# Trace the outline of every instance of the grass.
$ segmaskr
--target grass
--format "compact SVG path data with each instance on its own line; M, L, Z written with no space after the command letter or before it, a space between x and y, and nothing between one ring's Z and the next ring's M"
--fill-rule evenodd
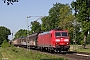
M9 60L49 60L47 59L52 60L68 60L61 57L51 55L43 54L39 52L35 52L31 50L29 51L25 50L27 49L19 48L12 47L2 48L0 46L0 60L3 58L7 58Z
M39 52L31 51L33 50L27 51L28 50L21 48L17 48L12 46L10 47L0 47L0 60L2 60L2 58L6 58L8 60L69 60L62 57L55 56L51 55L43 54ZM90 48L83 49L81 45L71 45L70 48L71 51L75 50L79 52L89 52L90 54ZM89 44L88 46L90 46Z
M86 52L90 53L90 48L85 48L87 49L82 49L76 50L79 52Z
M68 60L62 57L55 56L51 55L43 54L39 52L31 51L33 50L27 51L28 50L21 48L17 48L12 46L10 47L0 47L0 60L2 60L2 58L6 58L8 60ZM75 50L79 52L89 52L90 54L90 48L83 49L81 45L71 45L70 48L71 51ZM88 46L90 46L89 44Z
M90 46L89 48L90 45L86 45L86 48L84 49L83 50L82 45L70 45L70 51L74 51L81 52L86 52L90 53Z
M0 60L2 60L2 55L0 50Z

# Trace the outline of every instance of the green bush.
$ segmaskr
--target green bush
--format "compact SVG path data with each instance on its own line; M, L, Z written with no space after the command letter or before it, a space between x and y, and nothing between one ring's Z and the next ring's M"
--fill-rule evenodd
M86 39L88 45L89 43L90 45L90 34L87 35L87 41Z
M10 44L5 40L4 40L1 46L3 48L10 47Z
M0 60L2 60L2 55L0 51Z
M18 49L14 47L12 47L12 51L17 52L18 52Z

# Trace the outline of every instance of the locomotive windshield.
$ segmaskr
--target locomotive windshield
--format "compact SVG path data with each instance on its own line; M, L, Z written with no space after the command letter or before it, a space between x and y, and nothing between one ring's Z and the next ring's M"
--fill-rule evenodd
M62 36L61 35L61 33L59 32L55 32L55 36L58 37Z
M58 37L64 36L65 38L67 36L67 32L55 32L55 36Z
M67 32L61 32L62 36L67 36Z

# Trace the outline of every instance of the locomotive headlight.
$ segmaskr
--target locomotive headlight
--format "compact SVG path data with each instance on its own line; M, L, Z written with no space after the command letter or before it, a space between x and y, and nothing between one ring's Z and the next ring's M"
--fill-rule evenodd
M67 44L69 44L68 42Z
M59 42L60 42L60 39L57 39L54 41Z
M65 42L68 42L70 40L68 39L64 39Z

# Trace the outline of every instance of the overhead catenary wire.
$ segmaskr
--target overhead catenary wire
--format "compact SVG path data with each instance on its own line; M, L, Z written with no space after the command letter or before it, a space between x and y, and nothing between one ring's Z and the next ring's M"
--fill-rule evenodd
M34 21L36 21L42 18L44 16L27 16L27 20L26 18L27 22L27 37L26 39L27 51L31 50L30 49L30 45L29 34L29 26L32 26L28 24L28 18L35 17L40 17Z

